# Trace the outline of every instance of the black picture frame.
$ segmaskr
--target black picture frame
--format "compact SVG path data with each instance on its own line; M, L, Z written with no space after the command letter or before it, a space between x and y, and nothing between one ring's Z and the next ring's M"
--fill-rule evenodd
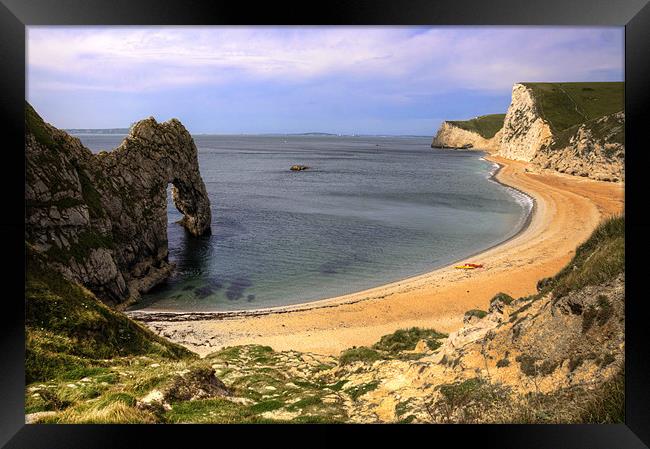
M650 234L650 218L645 217L644 171L649 167L650 151L644 148L643 132L648 120L650 68L650 6L647 0L501 0L494 1L432 0L333 0L317 4L293 4L184 0L0 0L0 114L5 130L0 144L5 182L1 197L4 210L0 220L5 261L0 332L0 444L7 448L140 447L192 444L227 444L227 437L235 437L240 442L256 437L283 443L339 445L358 433L365 446L373 439L378 443L390 434L412 444L419 439L428 445L450 444L507 448L565 448L606 449L643 448L650 444L650 367L644 287L643 256L648 248L646 235ZM196 425L183 426L107 425L24 425L24 266L24 166L25 34L26 25L192 25L196 24L235 25L347 24L353 25L524 25L625 26L626 136L626 174L625 197L626 231L626 424L598 425L501 425L341 426L313 425L264 427Z

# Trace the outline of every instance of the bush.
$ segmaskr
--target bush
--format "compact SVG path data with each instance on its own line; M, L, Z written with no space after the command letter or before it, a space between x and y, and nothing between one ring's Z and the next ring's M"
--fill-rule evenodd
M402 351L413 350L420 340L425 340L429 348L433 350L437 349L440 345L439 340L447 337L447 334L441 333L433 329L424 329L416 327L408 329L402 329L398 330L392 334L382 336L379 342L373 345L373 349L387 352L391 354L395 354Z
M500 360L496 363L496 365L499 369L500 368L506 367L510 365L510 363L509 359L505 358Z
M351 398L355 401L361 396L369 392L374 390L378 387L379 383L378 381L373 381L368 383L349 388L345 392L349 394Z
M339 361L341 365L345 365L350 364L357 361L365 363L371 363L377 360L381 360L385 358L377 351L373 349L365 347L360 347L358 348L354 348L343 351L339 357Z
M594 323L600 326L604 325L611 317L613 313L612 303L604 295L600 295L595 306L591 305L583 312L582 331L584 334L590 330Z
M466 314L463 316L467 319L473 317L477 317L475 318L481 319L487 316L487 312L479 309L472 309L464 313Z

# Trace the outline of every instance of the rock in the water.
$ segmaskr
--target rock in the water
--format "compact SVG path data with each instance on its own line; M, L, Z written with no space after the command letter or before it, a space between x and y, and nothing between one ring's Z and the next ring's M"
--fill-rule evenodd
M76 138L44 122L28 103L26 109L26 241L36 249L48 256L52 267L71 280L81 283L107 302L117 304L134 299L170 275L172 267L168 260L167 221L167 186L171 183L173 203L183 215L182 224L192 235L199 236L210 232L211 214L210 204L198 165L197 149L190 134L177 119L158 124L154 118L145 119L132 126L129 134L115 151L93 154Z
M295 171L301 171L309 169L310 167L303 165L294 165L290 167L290 170Z

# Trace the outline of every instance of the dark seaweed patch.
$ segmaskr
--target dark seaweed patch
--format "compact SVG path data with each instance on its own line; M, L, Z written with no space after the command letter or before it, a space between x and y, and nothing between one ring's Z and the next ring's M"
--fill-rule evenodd
M230 285L226 291L226 297L230 300L236 300L241 299L244 295L244 291L249 287L253 285L250 279L244 278L238 278L230 283Z
M203 299L209 296L215 292L214 288L208 285L194 289L194 293L197 298Z
M256 296L251 294L247 296L247 300L248 302L252 302L255 298L255 297Z
M223 283L221 282L216 278L212 278L208 280L208 285L209 285L215 289L217 290L223 288Z
M185 291L193 290L195 287L192 285L187 285L183 287L182 290Z

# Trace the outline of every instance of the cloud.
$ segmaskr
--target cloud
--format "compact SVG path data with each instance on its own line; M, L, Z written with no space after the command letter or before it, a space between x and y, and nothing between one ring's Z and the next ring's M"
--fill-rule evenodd
M595 80L605 77L623 77L623 28L514 27L434 27L429 29L405 27L54 27L30 27L27 36L28 89L33 90L93 90L126 92L159 91L177 87L223 85L251 82L287 84L315 83L325 79L337 78L349 85L369 85L382 86L383 95L395 97L396 101L408 101L409 96L455 89L501 90L510 88L513 82L527 80Z

